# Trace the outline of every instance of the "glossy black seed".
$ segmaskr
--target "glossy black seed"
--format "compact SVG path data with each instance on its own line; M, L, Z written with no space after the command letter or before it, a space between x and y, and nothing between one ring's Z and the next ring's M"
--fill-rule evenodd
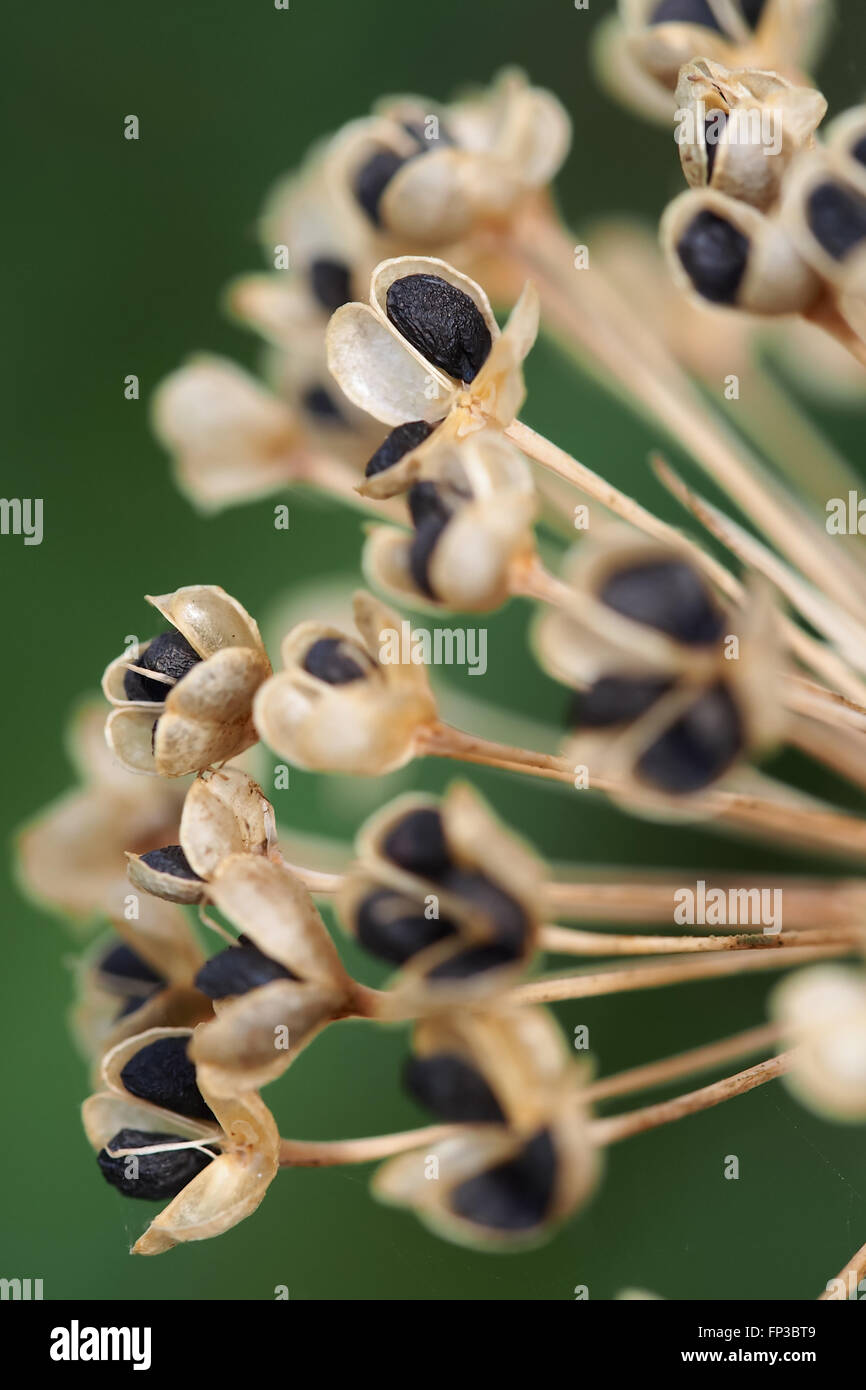
M724 624L723 615L698 572L684 561L655 560L617 570L605 580L599 592L599 597L603 603L629 619L660 631L686 645L701 646L711 644L720 637Z
M436 427L421 420L408 422L392 430L367 462L365 469L365 476L370 477L386 470L396 464L411 450L415 449L427 439Z
M391 829L385 838L383 848L386 857L408 871L432 879L438 879L450 868L452 863L448 847L445 839L441 814L434 808L425 807L406 814Z
M417 902L391 890L382 889L372 892L362 902L357 913L357 935L362 946L376 956L391 963L401 965L428 947L456 932L455 924L446 918L428 920Z
M311 386L302 394L301 401L304 409L311 415L324 423L337 424L345 424L345 418L339 407L328 390L323 386Z
M176 682L182 679L201 659L181 633L172 628L154 638L136 661L135 665L170 677ZM172 686L141 676L137 671L127 670L124 675L124 691L128 700L164 702Z
M303 667L308 673L330 685L338 685L347 684L364 678L366 674L365 669L347 649L348 645L343 639L331 638L322 638L314 642L308 650L303 661Z
M556 1152L549 1131L540 1130L517 1156L462 1183L451 1193L451 1206L457 1214L479 1225L502 1231L528 1231L543 1222L551 1207L555 1184L557 1163Z
M148 852L141 856L142 861L155 871L186 879L201 881L190 865L184 852L180 845L170 845Z
M471 947L442 962L427 974L427 979L431 981L453 981L467 979L487 971L514 964L520 955L520 951L516 951L510 947L497 945Z
M715 109L706 116L704 125L706 157L707 155L707 183L709 184L712 180L718 149L726 127L727 119L726 113L720 109Z
M483 918L488 923L492 942L518 956L523 950L530 927L530 920L521 904L502 888L480 872L460 869L451 869L442 878L442 885L477 917Z
M736 705L725 687L720 684L701 696L638 760L637 770L640 777L659 789L673 794L694 792L710 785L730 766L743 747L743 724Z
M404 338L435 366L463 382L472 382L489 354L492 344L490 331L478 307L469 296L440 277L428 274L414 274L394 281L387 291L386 308L388 317Z
M100 972L113 978L157 985L163 983L162 977L130 947L124 943L119 943L110 949L100 962Z
M453 512L439 488L432 482L427 481L414 484L408 495L408 505L416 529L409 548L409 568L415 582L423 593L432 598L437 597L430 583L429 568L434 550Z
M356 174L354 191L358 202L376 226L381 227L380 202L386 187L400 167L407 162L405 158L388 149L383 148L371 156Z
M198 1088L194 1064L187 1054L188 1038L173 1036L158 1039L138 1050L129 1060L121 1073L122 1084L133 1095L192 1119L210 1120L214 1118Z
M575 692L569 714L569 727L600 728L630 723L642 715L664 694L671 688L673 681L661 678L601 677L588 690Z
M405 1068L403 1079L405 1087L420 1104L445 1121L457 1123L492 1123L505 1121L505 1116L494 1094L483 1075L459 1055L450 1053L439 1053L431 1056L409 1058Z
M130 1176L136 1169L130 1162L131 1155L115 1156L107 1150L146 1148L155 1144L184 1142L183 1136L166 1133L151 1133L125 1127L116 1133L105 1148L98 1153L97 1162L106 1180L126 1196L148 1200L166 1200L174 1197L212 1161L213 1157L195 1148L140 1156L137 1161L137 1177Z
M195 986L211 999L220 999L245 993L275 980L300 978L279 963L266 955L249 941L227 948L208 960L195 977Z
M701 25L718 32L723 32L719 23L709 6L706 0L662 0L653 12L649 22L652 25L668 22L683 22Z
M807 216L809 227L823 248L836 260L843 260L854 247L866 240L866 199L836 183L827 182L815 188L808 199Z
M851 149L851 156L860 163L866 166L866 134L857 141Z
M677 251L682 264L696 291L710 302L728 304L734 304L746 269L750 247L749 240L732 223L708 210L702 210L690 223L677 245Z
M312 291L322 308L331 313L351 299L350 269L345 263L329 258L321 258L313 261L309 268L309 280Z
M764 9L766 4L766 0L740 0L740 6L746 21L752 29L756 28L762 17Z

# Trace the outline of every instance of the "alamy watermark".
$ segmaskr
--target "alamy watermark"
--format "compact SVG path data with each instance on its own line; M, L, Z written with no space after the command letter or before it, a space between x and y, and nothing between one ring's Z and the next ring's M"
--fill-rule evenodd
M708 112L704 100L698 100L693 106L678 108L675 114L675 139L678 145L698 145L702 139L707 146L739 145L762 147L765 156L777 155L781 152L783 139L782 111L771 107L737 108L727 112L717 108Z
M782 930L783 912L783 891L778 888L708 888L705 880L698 880L694 887L683 887L674 892L674 922L679 925L740 926L762 926L765 935L776 935Z
M7 535L24 536L24 545L41 545L43 537L43 498L4 499L0 499L0 534Z
M448 665L467 666L469 675L484 675L487 669L487 630L483 628L455 628L413 629L409 621L404 619L399 628L385 628L379 632L379 661L385 665Z

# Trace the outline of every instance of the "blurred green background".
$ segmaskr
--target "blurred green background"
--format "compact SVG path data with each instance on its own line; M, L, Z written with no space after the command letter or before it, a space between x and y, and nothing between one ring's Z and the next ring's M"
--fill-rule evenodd
M45 540L39 548L0 538L3 591L7 597L3 761L4 839L71 782L61 740L73 698L91 690L128 632L149 630L143 596L193 582L219 582L258 615L292 584L357 572L361 533L357 516L294 496L290 533L275 532L268 500L204 521L172 490L165 458L147 430L146 397L189 351L208 348L254 364L257 344L222 319L217 294L230 276L261 265L253 227L265 191L319 136L364 111L381 92L415 90L438 98L515 60L561 97L574 119L574 145L557 192L573 225L610 211L655 214L682 185L669 134L639 124L600 94L588 66L589 37L609 2L577 12L571 0L478 0L409 7L404 0L293 0L285 13L266 0L153 0L144 7L93 0L84 8L48 1L7 15L12 60L2 91L9 141L4 220L7 321L5 494L45 498ZM280 1173L258 1214L222 1238L147 1261L126 1252L153 1209L124 1200L102 1182L77 1120L87 1075L65 1031L73 941L60 923L21 901L8 881L0 1022L4 1068L2 1276L42 1277L46 1298L267 1299L284 1283L293 1299L570 1299L577 1284L603 1299L630 1285L678 1298L813 1298L866 1236L866 1145L863 1132L817 1122L774 1083L726 1106L615 1148L595 1201L541 1250L497 1258L448 1246L426 1233L410 1215L378 1207L367 1194L368 1169ZM502 816L527 831L544 856L577 862L791 870L807 861L711 834L638 823L603 803L496 773L472 775ZM268 1094L284 1134L343 1138L426 1122L397 1086L406 1033L345 1024L332 1028ZM759 1022L770 976L568 1004L559 1010L564 1029L588 1023L596 1063L607 1073ZM647 449L662 441L543 343L529 360L527 420L666 515L674 515L646 468ZM533 667L525 641L530 609L517 601L490 623L490 669L483 698L553 723L561 717L565 693ZM371 802L344 785L293 772L290 790L274 794L283 824L349 838ZM866 8L849 0L819 76L835 111L861 97ZM862 460L863 414L839 408L815 414L858 465ZM427 764L395 776L372 800L408 786L441 789L454 769ZM773 768L828 791L837 790L788 757ZM124 401L123 377L140 375L143 401ZM142 122L137 144L121 138L126 113ZM740 1180L723 1180L724 1157L740 1156ZM370 963L347 951L347 961L376 983Z

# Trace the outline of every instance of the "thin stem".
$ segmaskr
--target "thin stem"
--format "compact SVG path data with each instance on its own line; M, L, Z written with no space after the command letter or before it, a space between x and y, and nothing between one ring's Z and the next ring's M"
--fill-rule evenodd
M343 875L339 873L331 873L309 869L286 860L280 852L276 851L274 857L285 867L301 880L312 894L325 896L330 895L337 891L343 879Z
M807 320L821 328L850 353L861 366L866 367L866 345L839 309L834 299L829 294L818 302L816 307L804 315Z
M860 1282L866 1277L866 1244L864 1244L852 1257L836 1278L828 1282L828 1286L820 1296L818 1301L837 1301L861 1298L859 1291Z
M769 969L784 969L810 961L843 956L851 951L851 946L827 945L741 953L718 953L707 959L683 960L663 958L657 962L645 962L615 967L599 972L547 977L514 987L504 996L508 1003L514 1005L550 1003L660 987Z
M782 1031L779 1025L769 1024L750 1029L717 1042L701 1046L671 1057L616 1073L590 1084L583 1092L583 1098L589 1102L597 1102L637 1091L659 1087L683 1076L699 1071L712 1069L745 1054L760 1051L776 1042Z
M431 1146L454 1134L457 1128L452 1125L432 1125L412 1130L349 1140L323 1141L305 1141L282 1138L280 1142L280 1167L306 1166L319 1167L370 1162L413 1149Z
M761 931L731 935L656 936L595 933L547 924L541 928L539 945L541 949L550 953L584 956L631 956L697 953L746 950L781 949L814 945L856 945L856 935L834 934L821 929L772 933Z
M592 1126L593 1137L601 1146L614 1143L713 1107L779 1077L789 1071L795 1060L798 1049L792 1049L720 1081L670 1100L623 1114L594 1122Z

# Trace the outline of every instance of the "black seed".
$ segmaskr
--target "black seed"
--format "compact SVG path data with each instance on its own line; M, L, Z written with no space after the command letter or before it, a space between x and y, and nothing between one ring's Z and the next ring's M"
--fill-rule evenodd
M701 25L718 32L723 32L719 23L709 6L706 0L662 0L653 13L649 23L653 25L669 22L683 22Z
M351 683L365 677L367 673L364 668L352 653L352 645L343 639L335 638L321 638L312 644L304 657L303 669L315 677L330 685L339 685Z
M421 591L431 598L436 597L429 578L429 567L433 552L453 512L440 491L434 483L427 481L414 484L408 495L408 505L416 530L409 548L409 564L411 575Z
M746 268L750 247L749 239L732 223L705 209L692 220L677 245L678 255L696 291L710 302L728 304L734 304Z
M636 769L643 779L663 791L676 794L694 792L710 785L730 766L743 747L743 725L738 709L724 685L720 684L702 695L639 759Z
M334 424L345 424L345 417L329 392L323 385L309 387L302 395L301 399L303 408L311 415L322 422Z
M165 1200L174 1197L211 1162L214 1156L195 1149L188 1149L156 1154L144 1155L137 1159L137 1177L129 1176L130 1169L136 1170L130 1163L131 1155L117 1156L107 1150L146 1148L155 1144L184 1142L183 1136L165 1133L151 1133L125 1127L116 1133L105 1148L98 1153L97 1161L105 1179L126 1196L149 1200Z
M827 182L815 188L808 199L807 216L809 227L823 248L836 260L843 260L855 246L866 240L866 199L838 184Z
M509 947L496 945L471 947L442 962L427 974L427 980L458 980L467 979L494 969L514 964L521 954Z
M707 184L711 183L713 175L719 145L724 134L727 121L726 113L721 108L712 110L705 119L704 125L706 154L707 158Z
M430 1056L409 1058L403 1074L404 1086L421 1105L446 1121L457 1123L490 1123L503 1122L506 1118L494 1094L483 1075L458 1054L440 1053Z
M401 867L409 871L434 880L440 878L451 866L451 860L444 834L441 813L433 808L422 808L406 814L389 832L384 841L383 849L386 856Z
M766 0L740 0L740 6L745 20L752 29L756 28L762 17L766 2Z
M463 382L472 382L489 354L492 344L490 331L478 307L469 296L440 277L428 274L414 274L394 281L387 291L386 304L388 318L407 341L435 366Z
M451 1193L451 1206L457 1214L480 1225L503 1231L523 1231L532 1229L542 1222L550 1209L556 1177L557 1156L549 1131L541 1129L527 1144L517 1156L462 1183Z
M694 568L684 561L654 560L618 570L605 580L599 594L602 602L627 618L658 630L683 644L699 646L709 645L720 637L723 626L723 615L701 577Z
M157 985L164 983L163 978L131 948L123 942L111 947L100 963L99 969L102 974L118 979Z
M190 880L201 881L200 876L196 874L190 865L184 852L180 845L170 845L148 852L140 857L142 861L155 871Z
M630 723L646 712L674 684L671 680L659 678L602 677L587 690L576 692L569 713L569 722L572 727L600 728Z
M390 150L384 148L372 155L356 174L354 191L358 202L376 226L381 227L380 202L386 187L400 167L407 162L405 158Z
M853 158L866 167L866 134L858 139L850 151Z
M502 888L480 872L453 868L445 874L442 881L443 887L476 915L481 915L488 925L492 942L516 956L522 953L530 926L530 921L522 905Z
M201 659L181 633L172 628L153 639L134 664L170 677L176 682L182 679ZM128 700L164 702L172 686L141 676L137 671L127 670L124 675L124 690Z
M446 918L428 920L417 902L393 891L384 889L372 892L361 903L357 916L357 933L360 943L372 954L393 964L402 964L435 943L456 933L455 924Z
M266 955L250 942L226 948L207 961L195 977L195 986L211 999L220 999L245 993L275 980L284 979L294 980L300 978L279 963Z
M133 1055L121 1072L121 1080L128 1091L137 1097L168 1109L191 1119L212 1120L214 1116L201 1095L196 1082L195 1066L187 1054L188 1038L175 1036L160 1038L146 1045Z
M321 258L313 261L309 268L309 280L313 293L321 306L331 314L351 299L350 270L347 265L334 259Z
M421 420L417 420L398 426L390 432L366 464L365 477L371 477L393 466L410 451L416 448L427 439L436 427Z

